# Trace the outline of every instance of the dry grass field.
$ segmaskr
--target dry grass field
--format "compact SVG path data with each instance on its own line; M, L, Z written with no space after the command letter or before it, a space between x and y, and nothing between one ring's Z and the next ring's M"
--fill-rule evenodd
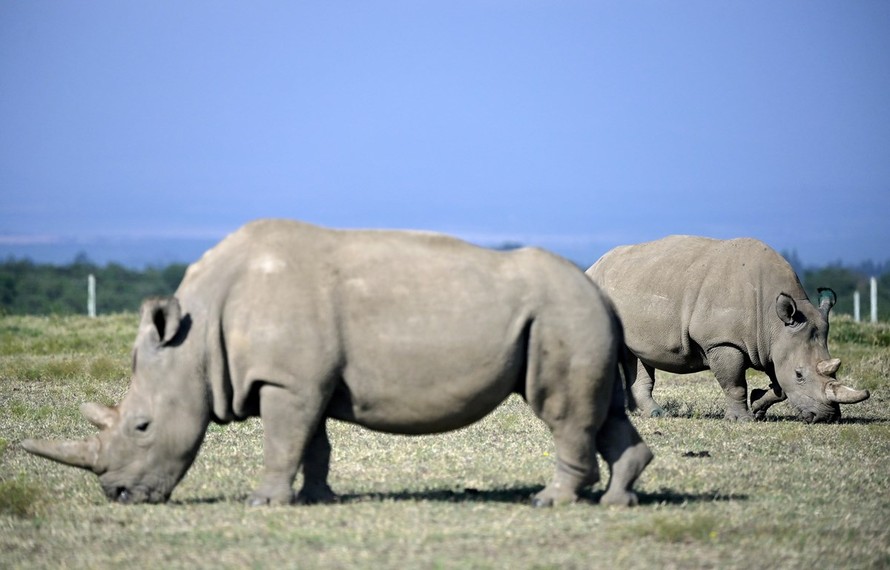
M637 484L642 504L631 510L598 506L601 485L576 504L553 509L532 509L527 500L551 475L554 459L550 435L519 398L513 397L484 420L468 428L440 436L401 437L375 433L338 422L330 426L334 455L330 483L341 496L339 504L252 509L244 505L261 467L261 423L257 420L223 427L212 426L197 461L166 505L123 506L106 502L94 475L29 455L17 443L25 437L83 438L94 430L77 412L83 401L116 402L126 390L130 345L135 335L137 316L125 314L89 319L80 317L0 317L0 568L792 568L888 568L890 560L890 325L859 325L841 317L833 320L831 352L845 361L839 375L851 385L872 390L870 400L844 408L844 419L836 425L804 425L785 403L774 407L765 422L741 424L722 421L723 396L711 375L659 376L655 396L674 416L668 419L632 418L656 456ZM751 386L764 386L766 377L751 372Z

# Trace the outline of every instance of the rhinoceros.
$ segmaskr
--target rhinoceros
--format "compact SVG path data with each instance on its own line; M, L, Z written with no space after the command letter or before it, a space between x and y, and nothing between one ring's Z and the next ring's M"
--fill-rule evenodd
M499 253L439 234L386 230L335 230L288 220L259 220L241 227L189 267L174 296L145 300L132 357L132 379L122 402L114 408L90 402L81 406L82 414L100 430L97 436L82 441L26 440L21 444L29 452L96 473L107 498L124 503L164 502L192 464L210 422L225 423L260 416L264 430L264 472L247 502L254 505L331 501L335 496L327 481L331 451L325 420L332 418L396 434L434 434L463 427L484 417L512 393L520 393L552 432L556 450L555 476L531 501L539 507L575 501L581 489L598 481L597 452L606 460L611 473L603 504L632 505L638 501L631 487L653 456L625 414L625 389L620 376L621 325L609 302L583 272L562 258L534 248ZM298 494L293 492L294 479L302 466L303 484Z
M857 403L869 397L868 390L854 390L835 379L841 360L831 357L827 346L830 310L837 298L831 289L820 289L818 308L810 302L795 272L782 256L762 242L751 238L722 240L693 236L670 236L660 240L616 248L604 254L586 273L611 298L624 324L626 343L636 372L628 398L644 412L656 417L665 413L652 397L656 369L682 374L711 369L726 396L726 419L739 420L762 419L771 404L787 399L806 422L839 420L841 404ZM748 367L767 373L771 388L752 390L749 409L745 373Z

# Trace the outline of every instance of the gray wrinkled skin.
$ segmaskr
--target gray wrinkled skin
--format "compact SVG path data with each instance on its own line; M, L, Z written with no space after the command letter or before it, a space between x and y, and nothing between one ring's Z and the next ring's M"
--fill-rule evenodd
M327 482L331 451L324 420L334 418L381 431L404 434L432 434L463 427L484 417L511 393L520 393L553 433L557 452L556 476L532 501L538 506L575 501L579 490L599 480L595 453L601 453L612 473L602 503L628 505L638 502L631 486L653 456L626 416L624 388L619 375L619 350L623 349L620 322L599 289L568 261L535 249L496 253L439 235L388 231L336 231L284 220L263 220L243 226L190 266L174 297L146 300L134 350L134 367L130 389L116 408L86 403L82 413L101 430L97 436L83 442L28 440L21 443L28 451L96 472L108 498L123 502L164 502L194 460L210 421L225 423L260 415L264 430L264 472L249 501L252 505L329 501L335 497ZM302 465L303 487L295 496L292 485Z
M841 361L831 358L827 345L829 311L836 300L833 290L821 290L818 308L810 302L791 266L775 251L755 239L718 240L692 236L672 236L653 242L618 247L604 254L586 273L612 300L625 327L625 340L637 372L631 388L633 404L654 417L665 413L652 397L656 369L682 374L712 369L726 396L726 419L737 420L761 419L770 405L786 398L806 422L839 420L841 403L854 403L868 398L869 394L840 384L835 376ZM771 380L770 390L752 390L749 409L745 371L748 367L765 372Z

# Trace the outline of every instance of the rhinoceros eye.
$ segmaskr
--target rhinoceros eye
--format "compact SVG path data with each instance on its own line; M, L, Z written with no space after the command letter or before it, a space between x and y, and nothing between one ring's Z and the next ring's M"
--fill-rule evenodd
M795 371L795 374L797 382L802 383L805 381L804 376L801 368L797 368Z
M135 425L135 430L138 432L143 433L147 432L148 429L150 425L150 421L142 421Z

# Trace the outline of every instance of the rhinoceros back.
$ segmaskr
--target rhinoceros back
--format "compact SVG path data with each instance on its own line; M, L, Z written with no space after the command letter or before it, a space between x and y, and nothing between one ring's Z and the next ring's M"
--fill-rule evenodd
M663 370L689 372L707 368L705 352L712 346L726 344L737 346L749 355L754 365L759 364L761 353L768 353L768 311L773 311L776 297L783 292L797 299L805 299L806 295L790 265L776 252L758 240L746 238L722 240L693 236L670 236L657 241L615 248L598 260L586 273L613 299L624 324L627 346L645 362Z
M437 234L375 230L332 230L290 221L268 220L252 223L231 235L189 269L179 291L184 309L206 324L207 367L213 388L215 417L222 420L254 416L257 383L266 380L287 386L312 379L342 378L330 414L381 430L425 432L451 429L485 414L523 381L532 326L555 336L547 341L578 345L577 354L614 356L613 324L599 292L574 265L548 253L531 249L500 253Z

